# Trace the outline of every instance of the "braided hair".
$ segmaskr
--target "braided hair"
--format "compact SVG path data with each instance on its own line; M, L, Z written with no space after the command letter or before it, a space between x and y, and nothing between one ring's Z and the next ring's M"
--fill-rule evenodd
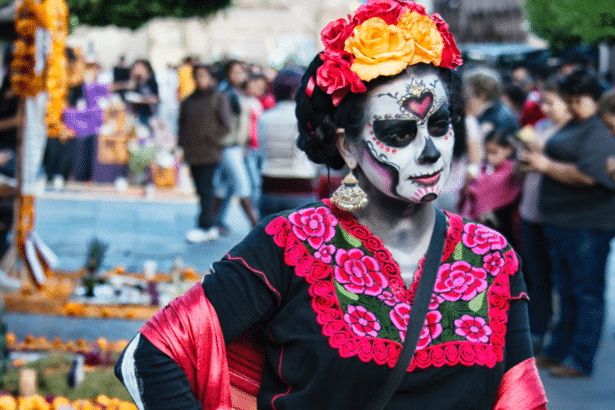
M297 146L306 153L310 160L318 164L324 164L334 169L340 169L346 164L337 149L337 130L343 128L347 138L354 142L358 139L365 123L365 109L368 95L371 90L378 86L410 73L425 72L433 72L442 80L449 99L449 108L454 125L462 120L463 106L460 77L454 70L421 63L410 66L400 73L394 76L382 76L365 83L367 89L366 93L355 93L349 92L343 99L338 106L334 106L330 95L317 86L308 92L310 80L315 81L318 68L324 63L318 54L310 64L302 79L301 84L295 96L299 135L297 142Z

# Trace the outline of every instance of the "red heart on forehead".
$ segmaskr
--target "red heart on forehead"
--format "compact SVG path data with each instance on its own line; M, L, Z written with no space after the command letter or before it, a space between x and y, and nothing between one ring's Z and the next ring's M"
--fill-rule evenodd
M402 108L410 113L414 114L421 119L424 120L432 106L434 101L432 92L425 92L419 96L408 96L402 103Z

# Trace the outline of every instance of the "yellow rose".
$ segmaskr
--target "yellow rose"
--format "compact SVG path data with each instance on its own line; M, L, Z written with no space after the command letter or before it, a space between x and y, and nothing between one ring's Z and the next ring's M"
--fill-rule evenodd
M351 68L363 81L369 81L381 75L391 76L399 73L412 61L415 47L413 39L406 36L403 31L396 26L387 24L382 18L374 17L356 27L352 36L347 39L345 45L345 50L354 55L354 61Z
M431 18L420 14L415 11L407 11L403 14L398 22L397 26L406 33L406 35L414 40L415 49L413 58L410 64L415 64L420 62L437 65L439 64L442 58L443 42L442 37L437 27Z

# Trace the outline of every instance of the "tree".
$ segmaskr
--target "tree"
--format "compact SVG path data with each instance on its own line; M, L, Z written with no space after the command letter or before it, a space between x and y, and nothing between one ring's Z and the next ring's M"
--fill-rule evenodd
M588 2L576 0L526 0L525 5L527 15L533 32L540 37L550 42L553 47L560 49L582 42L593 44L606 43L615 44L615 17L613 9L613 0L595 0Z
M83 24L98 26L114 25L136 29L151 19L157 17L175 17L179 18L194 17L203 17L230 5L231 0L105 0L67 0L71 16L71 26Z

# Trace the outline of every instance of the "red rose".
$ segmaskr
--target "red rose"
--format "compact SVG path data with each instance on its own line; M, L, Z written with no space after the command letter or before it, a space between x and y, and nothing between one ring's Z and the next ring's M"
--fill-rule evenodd
M317 70L316 81L318 86L324 91L331 96L333 105L336 106L341 102L348 92L361 93L366 92L366 87L357 74L350 69L354 57L349 53L345 51L338 53L327 50L319 55L324 62Z
M322 312L318 314L318 320L320 324L324 324L323 329L323 333L328 336L334 334L342 329L344 325L336 320L340 318L341 314L338 310L329 309Z
M416 362L416 366L422 369L424 369L428 367L431 363L430 362L430 356L428 352L424 350L420 350L422 351L417 351L414 358Z
M437 14L432 15L432 18L441 35L444 44L440 66L448 68L455 69L463 64L461 54L451 33L450 33L448 24L442 19L440 15L436 13Z
M366 339L361 339L359 342L358 351L358 355L360 360L364 362L369 362L372 357L372 346L370 340Z
M350 335L346 332L341 332L334 334L330 339L330 343L331 347L336 348L338 348L344 345L350 337Z
M352 18L350 25L353 28L371 18L378 17L384 20L388 24L396 24L402 14L407 10L411 3L403 2L396 0L369 0L366 4L359 7Z
M497 361L497 357L495 353L493 348L489 347L486 349L485 356L485 363L488 368L492 368L496 365Z
M379 339L375 339L372 346L372 350L374 358L377 364L381 365L387 362L388 356L387 348L383 340Z
M332 294L334 288L332 283L331 282L323 281L318 281L311 286L309 292L312 297L319 296L324 296Z
M353 338L352 338L342 345L342 346L340 350L340 355L345 358L351 357L352 356L356 354L358 345L357 340Z
M485 346L483 345L475 345L475 362L476 364L481 366L485 364L486 357L485 354Z
M456 365L458 362L459 355L457 346L453 344L447 344L444 349L444 353L446 358L447 364L452 365Z
M304 247L298 244L285 250L285 263L290 266L297 266L307 254Z
M464 343L459 346L459 356L460 362L464 365L468 366L472 366L474 363L474 358L475 356L474 352L474 348L471 344Z
M340 18L342 19L335 20L329 23L321 32L321 39L326 49L331 51L340 52L344 50L345 42L350 33L347 32L348 24L346 19Z
M400 345L392 343L388 345L388 363L389 367L393 368L399 356L401 348Z
M431 361L435 367L441 367L445 364L446 358L444 349L437 347L436 347L431 350L430 355Z
M311 278L318 280L326 279L331 273L331 267L319 261L315 261L312 268L311 273Z

